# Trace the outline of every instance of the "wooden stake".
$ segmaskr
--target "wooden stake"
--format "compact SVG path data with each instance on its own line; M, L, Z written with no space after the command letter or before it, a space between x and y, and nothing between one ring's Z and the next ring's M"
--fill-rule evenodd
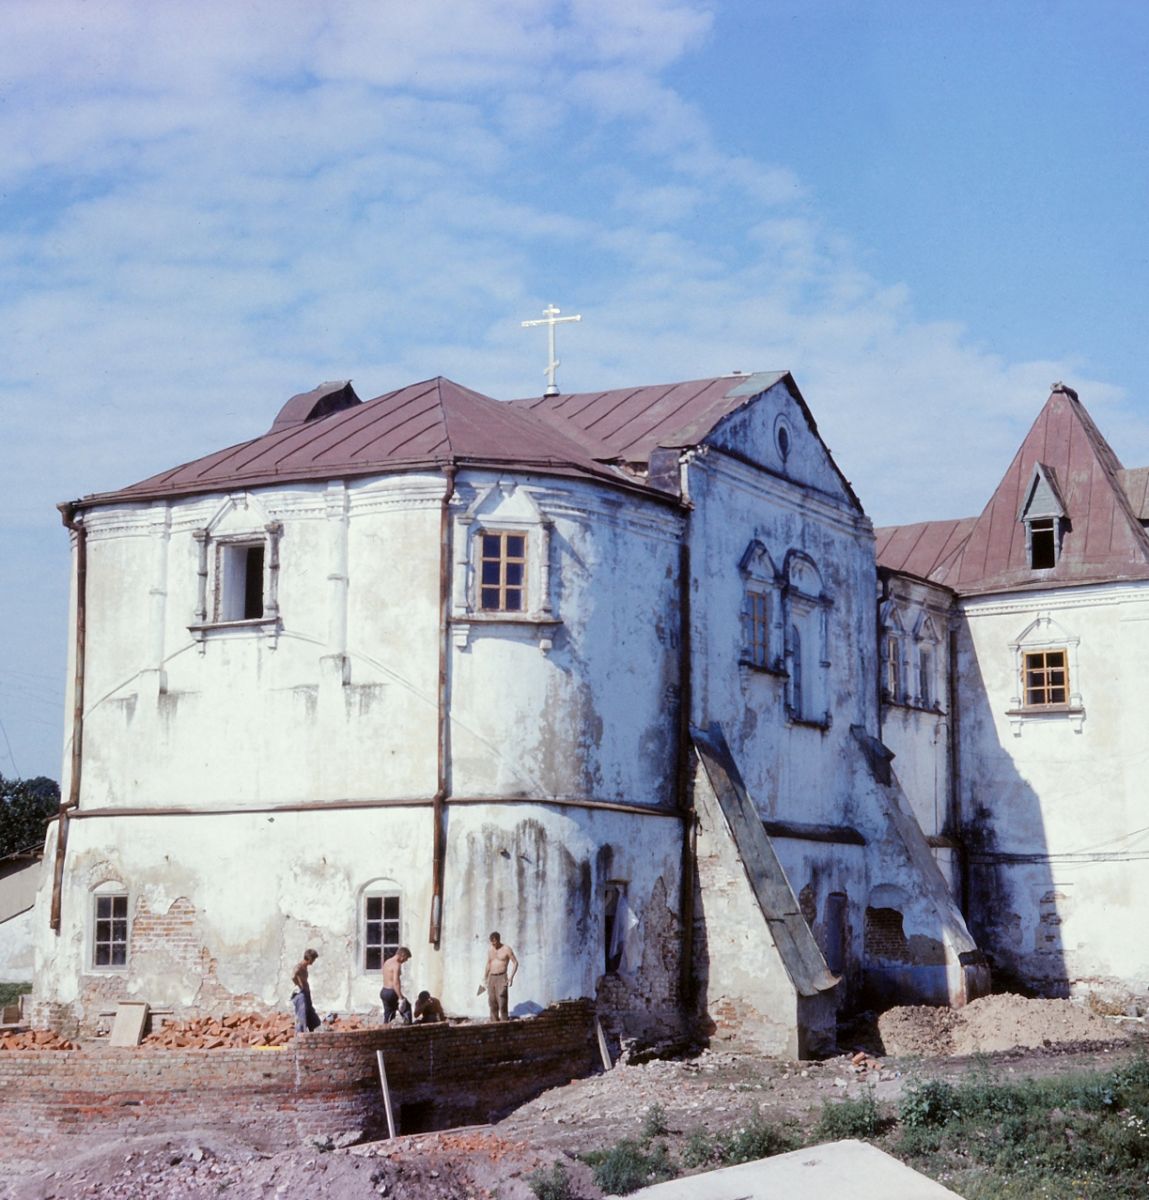
M377 1061L390 1139L396 1138L396 1132L389 1088L382 1050L377 1050Z
M597 1015L595 1017L595 1028L599 1050L604 1070L609 1071L612 1069L613 1065L601 1023Z

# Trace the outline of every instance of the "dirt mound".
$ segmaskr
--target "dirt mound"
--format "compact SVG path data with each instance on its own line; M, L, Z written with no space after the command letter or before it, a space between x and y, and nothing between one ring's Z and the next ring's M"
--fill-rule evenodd
M891 1009L878 1018L879 1031L886 1053L894 1055L959 1056L1061 1045L1122 1042L1127 1036L1117 1025L1070 1001L1032 999L1010 994L986 996L959 1010L921 1006L908 1006Z

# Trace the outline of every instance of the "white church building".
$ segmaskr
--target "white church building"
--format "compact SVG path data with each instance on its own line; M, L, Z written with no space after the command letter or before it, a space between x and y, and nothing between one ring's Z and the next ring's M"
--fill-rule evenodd
M284 1006L301 949L319 950L312 982L321 1011L377 1007L381 960L400 944L410 946L409 987L438 994L449 1012L477 1017L488 933L497 928L521 961L510 1004L524 1015L563 998L593 997L608 1024L645 1038L687 1027L795 1056L832 1044L836 1016L860 1004L962 1003L989 988L988 965L1040 990L1143 994L1147 972L1132 926L1143 791L1134 723L1149 609L1148 477L1121 469L1071 391L1057 389L981 518L876 531L826 447L792 376L781 372L501 403L438 377L362 402L346 381L291 398L264 435L124 488L62 506L74 547L71 713L61 816L51 827L35 917L37 1020L63 1028L89 1029L121 998L184 1014Z

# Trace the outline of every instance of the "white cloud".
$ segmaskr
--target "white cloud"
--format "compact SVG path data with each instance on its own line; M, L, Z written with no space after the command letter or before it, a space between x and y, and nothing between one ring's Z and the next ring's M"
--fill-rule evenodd
M1004 363L953 326L920 320L903 285L869 276L847 238L821 221L816 199L788 166L729 153L697 103L670 85L664 71L709 36L710 6L685 0L388 0L382 3L139 4L136 0L11 0L0 7L7 118L0 126L0 184L8 209L0 237L0 393L7 442L6 517L20 545L0 562L0 592L29 577L53 595L0 628L0 661L62 665L59 620L65 544L53 503L75 494L113 487L265 430L285 398L324 379L352 376L363 396L442 372L498 396L522 395L540 387L544 346L518 325L552 300L585 320L563 331L561 382L586 389L742 370L792 368L842 466L880 521L975 511L1056 377L1074 378L1117 430L1132 434L1119 393L1086 382L1075 363ZM53 768L41 730L27 728L35 771Z

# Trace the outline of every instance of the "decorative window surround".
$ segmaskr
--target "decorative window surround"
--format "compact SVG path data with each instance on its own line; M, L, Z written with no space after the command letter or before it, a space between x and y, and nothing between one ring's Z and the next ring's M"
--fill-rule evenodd
M1006 714L1015 737L1020 737L1025 723L1037 720L1068 720L1075 733L1081 733L1086 713L1079 685L1078 651L1080 639L1071 635L1047 613L1042 613L1028 625L1010 646L1013 656L1015 691ZM1046 654L1064 652L1063 669L1067 676L1063 684L1066 696L1065 704L1045 704L1035 705L1026 703L1024 679L1027 655Z
M829 669L831 665L828 656L828 625L832 599L823 591L821 575L812 559L803 552L791 550L787 555L782 599L787 642L785 650L789 677L786 713L792 724L813 727L824 731L830 729L831 717L827 704Z
M466 650L474 633L500 626L515 627L534 632L541 653L552 650L555 633L563 621L554 613L552 603L551 552L553 521L543 513L530 490L514 480L501 480L480 490L465 509L465 499L456 493L451 505L462 510L455 515L454 560L450 622L456 647ZM525 540L520 609L484 608L482 602L483 534L521 535Z
M206 639L217 634L263 634L271 649L276 647L281 626L278 596L282 523L264 518L256 526L249 509L257 507L252 497L229 497L207 526L193 531L198 553L196 618L188 627L203 654L206 649ZM236 594L249 588L252 567L251 552L260 552L262 575L262 611L259 616L233 615L250 611L250 597Z

